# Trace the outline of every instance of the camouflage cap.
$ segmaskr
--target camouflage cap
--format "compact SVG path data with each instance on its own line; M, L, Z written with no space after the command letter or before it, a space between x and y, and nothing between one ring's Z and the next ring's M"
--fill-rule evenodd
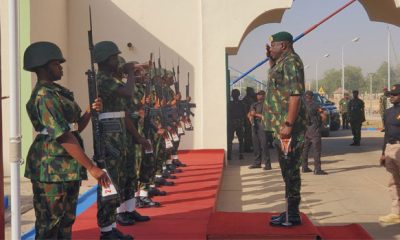
M66 61L64 58L60 49L56 44L49 42L37 42L32 44L24 51L24 59L23 68L28 71L34 71L38 67L46 65L49 61L53 60L57 60L61 63Z
M121 52L115 43L111 41L101 41L94 46L94 59L95 63L99 63L104 61L108 59L111 56L116 54L120 54Z
M392 87L390 89L389 94L394 95L400 94L400 84L394 84L396 85L392 85Z
M283 31L281 32L279 32L274 34L270 36L270 41L271 43L276 41L280 42L278 41L284 41L293 42L293 37L289 32Z

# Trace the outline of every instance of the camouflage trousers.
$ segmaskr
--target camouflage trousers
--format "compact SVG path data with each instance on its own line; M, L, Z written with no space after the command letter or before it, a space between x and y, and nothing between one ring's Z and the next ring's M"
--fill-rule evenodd
M106 120L110 122L113 121L120 124L114 124L112 128L103 127L103 135L105 146L105 161L102 163L98 163L99 167L106 169L118 193L117 198L107 199L102 199L102 188L99 184L97 191L97 203L98 207L97 216L98 227L105 227L110 225L116 221L116 209L119 205L127 200L134 198L135 193L136 175L134 155L134 151L128 151L128 146L133 146L131 136L127 132L125 126L125 121L122 119L116 119Z
M143 150L141 146L137 145L137 149L136 150L137 154L137 158L138 174L141 187L141 189L143 189L145 185L150 183L152 178L153 178L154 173L155 163L154 153L152 154L146 154L144 150Z
M289 214L299 214L299 207L301 198L300 193L301 185L300 170L301 160L301 156L303 149L304 141L293 140L291 145L293 148L292 152L288 154L288 156L286 159L281 149L281 147L277 148L279 161L280 166L283 179L284 179L286 191L286 196L288 199L288 210ZM292 136L292 140L297 138ZM281 146L279 142L277 146Z
M168 157L170 154L170 150L168 149L166 149L165 142L164 138L160 136L157 136L156 141L155 149L156 153L154 157L155 157L155 171L154 175L161 175L163 170L162 168L168 158Z
M47 183L31 180L33 192L33 203L36 216L35 227L36 234L35 239L71 239L71 234L72 226L75 220L77 203L81 181L76 181L53 183Z

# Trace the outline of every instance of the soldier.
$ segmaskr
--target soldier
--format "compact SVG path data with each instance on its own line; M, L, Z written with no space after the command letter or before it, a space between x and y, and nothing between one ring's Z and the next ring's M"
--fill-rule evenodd
M89 106L82 116L81 110L74 99L73 93L55 82L61 79L63 73L61 65L65 60L58 46L50 42L38 42L31 44L24 52L24 69L31 72L35 72L38 80L26 105L27 112L34 127L38 133L29 150L26 160L25 177L31 179L33 192L33 201L36 219L35 223L36 239L71 239L71 229L75 220L77 203L81 181L87 178L86 169L104 187L109 186L110 181L106 173L92 163L88 156L84 152L82 139L79 133L88 125L91 115ZM102 107L101 99L96 99L92 106L96 111L100 111Z
M245 107L243 103L239 100L240 92L238 89L233 89L231 92L231 96L233 100L229 102L228 107L228 157L227 155L228 160L232 160L232 142L234 138L235 132L239 142L239 160L243 159L243 142L244 132L243 134L244 128L244 123L246 116Z
M253 151L252 134L252 126L248 119L246 119L244 126L244 152L251 152ZM255 93L253 88L251 87L247 87L246 90L246 94L243 98L242 101L245 106L245 110L247 114L248 113L252 104L256 102L257 102L256 93Z
M305 94L305 102L307 117L307 125L305 134L305 138L304 147L301 158L302 164L302 173L313 172L308 166L308 154L312 144L314 148L314 175L326 175L327 173L321 169L321 128L326 121L327 117L320 105L313 101L313 92L308 90Z
M139 135L129 115L129 109L131 106L135 80L135 71L144 67L140 65L135 67L135 63L129 63L124 66L125 74L127 74L127 82L124 84L113 76L118 72L118 54L121 53L115 43L108 41L103 41L98 43L94 47L94 60L98 65L98 69L97 78L99 95L103 98L104 104L104 112L99 115L104 136L106 157L104 165L117 190L117 198L107 199L103 199L101 194L102 190L100 186L97 191L98 197L97 196L98 211L97 216L98 224L101 229L101 239L132 239L132 236L123 234L116 229L116 221L121 225L130 225L137 221L143 221L149 217L139 215L135 210L136 171L135 164L132 154L128 155L127 148L131 145L132 137L145 148L150 148L147 140ZM118 215L115 214L117 209Z
M265 95L265 91L262 90L257 93L257 102L252 104L249 111L248 115L249 122L251 122L252 128L252 134L255 159L253 164L249 166L249 169L256 168L261 168L261 164L263 159L265 161L265 165L264 170L271 170L271 162L270 155L267 142L267 133L264 128L263 120Z
M300 180L300 157L303 148L305 125L304 107L302 103L301 98L304 93L304 69L303 64L300 58L295 52L293 48L293 38L291 34L287 32L280 32L271 36L271 46L266 45L267 55L270 59L270 67L268 79L268 85L265 103L265 110L264 119L266 130L274 132L276 139L281 139L283 143L286 139L290 139L290 146L288 146L291 150L287 155L283 150L282 142L278 150L278 156L283 178L285 182L288 207L288 222L292 225L297 225L301 224L301 220L299 211L301 178ZM286 211L278 216L273 216L270 221L271 226L283 226L286 220Z
M391 178L389 182L389 191L391 192L392 204L391 213L385 216L380 217L379 220L380 222L389 223L400 223L400 160L399 156L400 152L400 84L394 84L388 93L390 97L390 102L394 105L390 108L384 112L384 126L385 132L383 148L382 155L380 159L381 165L385 166L386 170L391 174Z
M388 89L386 88L383 89L383 93L379 98L379 112L381 117L382 123L383 128L384 128L384 114L385 110L388 108L387 103L387 98L389 97L388 93ZM381 132L384 132L384 129L383 130L382 128Z
M349 129L348 112L348 104L350 100L349 98L349 94L348 93L344 93L344 97L339 101L339 111L341 115L342 119L342 129Z
M358 96L359 93L358 90L354 90L353 93L353 99L350 100L348 106L349 120L352 132L353 138L353 143L349 144L352 146L360 146L361 136L361 128L362 124L365 120L364 103Z

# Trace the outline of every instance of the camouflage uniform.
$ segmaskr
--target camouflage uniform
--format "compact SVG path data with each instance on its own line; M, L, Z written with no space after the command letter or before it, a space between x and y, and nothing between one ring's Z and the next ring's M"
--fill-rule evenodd
M118 192L118 198L110 199L102 199L101 194L103 188L99 185L97 193L97 199L98 209L97 218L99 227L106 227L112 224L116 221L115 211L119 204L128 200L134 198L136 179L136 174L134 160L134 151L127 151L127 147L132 145L132 137L126 133L125 118L111 118L100 120L103 127L103 134L105 145L105 163L103 167L100 163L101 168L106 168ZM118 97L116 90L124 85L119 80L99 70L97 74L98 88L99 94L102 98L103 102L103 113L112 112L123 112L127 111L129 99ZM108 127L111 123L114 127Z
M382 121L382 126L384 126L384 115L385 111L387 108L387 96L384 94L380 96L379 101L379 113L381 117Z
M362 124L365 120L364 103L360 98L354 99L354 98L349 101L348 108L349 116L349 120L352 132L353 138L353 143L357 145L359 145L361 140L361 128Z
M304 95L304 71L303 64L299 56L293 52L284 52L281 56L269 70L268 87L265 102L264 122L266 131L272 131L277 139L279 138L280 129L283 127L288 115L289 99L290 96ZM305 111L303 103L301 103L300 110L292 129L292 141L291 145L293 150L289 155L289 160L285 160L281 148L278 148L278 154L282 175L285 181L289 206L288 210L290 215L295 215L299 213L301 179L300 178L300 169L301 162L300 158L302 151L304 142L305 122ZM277 142L278 146L281 144Z
M71 229L75 220L75 216L80 184L82 179L87 179L87 174L85 169L76 160L71 157L56 139L72 129L69 124L78 122L82 111L74 100L73 93L67 89L55 83L45 82L37 82L30 99L26 105L27 112L36 131L40 133L36 137L29 150L26 161L25 177L31 179L34 194L33 201L36 218L35 226L36 234L36 239L71 239ZM78 131L72 132L83 149L83 143Z
M340 112L342 119L342 127L343 129L347 129L349 128L348 113L348 104L350 100L351 99L342 98L339 102L339 106Z

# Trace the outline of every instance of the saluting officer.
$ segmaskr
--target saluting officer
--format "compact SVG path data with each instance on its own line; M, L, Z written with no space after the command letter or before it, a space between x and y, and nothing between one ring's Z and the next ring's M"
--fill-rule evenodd
M302 61L293 48L293 38L291 34L287 32L280 32L271 36L271 46L267 45L267 56L270 57L270 67L268 79L268 85L265 104L265 110L264 119L267 131L274 132L276 139L291 139L290 146L291 151L286 158L282 148L278 148L278 156L283 178L287 189L288 213L288 221L293 225L297 225L301 224L299 208L301 198L300 193L301 180L300 175L300 166L301 162L300 157L303 149L305 125L304 107L302 103L301 98L304 93L304 69ZM286 220L286 214L285 212L277 216L271 218L270 224L274 226L282 226Z
M79 133L85 128L90 120L90 106L82 116L81 109L75 101L73 93L55 82L61 79L63 73L61 65L65 60L58 46L50 42L38 42L31 44L24 52L24 69L31 72L35 72L38 80L26 105L27 111L34 128L38 133L28 152L26 163L25 177L31 179L33 192L33 201L36 219L35 223L36 239L71 239L71 229L75 220L77 203L81 181L87 178L86 170L104 186L108 186L110 181L105 172L96 166L84 152L82 140ZM102 104L100 99L96 99L92 106L97 111L101 110Z

